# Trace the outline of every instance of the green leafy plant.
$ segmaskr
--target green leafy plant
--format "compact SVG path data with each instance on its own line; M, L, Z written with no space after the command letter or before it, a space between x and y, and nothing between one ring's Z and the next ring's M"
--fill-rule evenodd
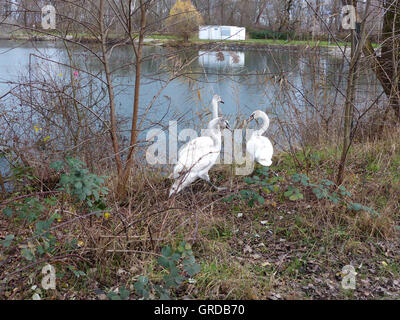
M288 189L284 194L284 196L288 198L293 201L297 200L302 199L304 198L303 194L298 190L300 189L294 188L294 187L290 185L288 188Z
M256 174L251 177L246 177L242 180L249 185L254 185L258 187L258 190L246 189L240 190L239 193L223 199L226 202L230 202L236 198L247 200L247 204L251 207L253 207L257 201L260 205L264 204L265 200L261 193L269 193L278 191L279 189L277 182L283 180L279 177L275 177L269 178L269 167L263 167L256 170Z
M77 270L75 266L69 265L66 267L78 278L85 276L86 276L86 273L80 270Z
M11 168L11 181L13 181L14 185L17 185L22 187L18 190L21 192L32 192L34 191L34 187L32 185L39 180L33 173L34 169L35 168L20 165L19 163L15 162L13 162L13 166Z
M46 253L54 253L56 239L49 231L55 219L60 218L59 214L53 214L48 218L40 221L40 218L46 211L48 206L53 206L57 200L53 197L46 199L41 202L39 199L33 197L29 197L22 201L10 203L7 207L3 209L3 213L10 219L15 219L16 222L28 223L30 225L34 224L35 245L33 246L22 245L21 255L28 261L35 261L37 256L41 256ZM14 235L11 234L6 236L6 239L0 243L5 247L10 247L11 243L14 239Z
M76 248L76 239L70 243L66 243L62 246L57 247L56 242L56 237L51 232L51 228L55 220L62 217L57 213L50 214L51 208L57 204L57 198L53 196L48 198L42 199L32 196L28 196L23 199L14 201L5 206L2 211L9 219L17 223L28 224L30 228L34 230L32 239L35 240L31 242L24 239L19 239L22 257L29 261L36 261L38 257L45 255L54 255L57 248L63 248L68 251L73 250L74 244ZM83 166L83 162L73 158L67 158L65 162L55 162L50 165L53 169L66 171L61 175L60 184L60 190L73 196L77 203L84 201L84 204L90 207L96 206L96 209L104 209L105 207L102 196L107 194L107 189L101 185L104 183L104 178L88 172ZM3 247L7 248L11 247L12 243L16 242L15 235L9 234L0 243ZM25 177L30 170L17 169L16 174L16 179L23 179L20 177ZM77 276L82 276L81 272L71 270Z
M60 189L71 195L80 201L85 201L88 207L92 208L94 204L99 208L104 209L104 203L101 197L108 193L108 188L101 186L104 182L105 176L97 176L96 174L90 173L88 169L84 168L84 163L76 158L67 157L65 163L61 161L53 162L50 167L58 171L64 170L65 171L61 176L59 184L60 184Z
M118 288L118 292L110 291L112 292L107 293L107 295L108 299L113 300L127 300L129 299L130 291L126 288L123 286L122 286Z
M353 195L343 186L336 186L336 184L330 180L326 179L322 179L318 184L309 183L310 179L306 175L297 173L293 175L292 174L291 179L294 183L298 183L304 187L311 187L314 194L318 200L325 199L330 201L336 204L341 204L347 207L347 209L357 211L363 210L369 213L377 215L380 213L375 210L359 203L354 203L348 198ZM288 191L285 192L285 196L293 197L291 200L303 199L303 197L293 196L297 189L289 185Z
M8 234L9 235L5 236L5 239L1 241L0 240L0 244L4 247L6 247L6 248L10 246L13 239L14 239L15 235L11 234Z
M171 299L171 290L175 290L185 281L191 278L200 272L201 268L199 264L196 263L190 245L183 240L174 251L169 245L162 248L161 255L157 260L158 264L168 273L163 276L163 285L158 285L154 284L145 276L141 275L138 280L134 285L137 294L144 299L148 299L153 290L158 298L164 300Z

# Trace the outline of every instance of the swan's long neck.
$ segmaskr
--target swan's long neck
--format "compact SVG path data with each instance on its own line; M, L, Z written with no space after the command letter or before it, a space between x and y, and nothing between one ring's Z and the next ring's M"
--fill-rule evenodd
M210 136L213 141L214 147L219 147L221 144L221 134L219 126L219 121L218 117L216 118L215 118L209 122L208 128L210 132Z
M212 110L213 120L218 118L218 103L216 98L213 98L212 103ZM210 131L211 131L215 134L221 136L221 131L219 129L218 125L216 125L215 128L211 129Z
M219 118L218 117L218 103L215 98L214 100L213 98L212 103L213 110L212 108L213 119Z
M254 134L255 135L261 136L268 128L270 123L269 118L265 113L261 113L261 115L257 118L261 118L263 121L263 123L260 129L256 130Z

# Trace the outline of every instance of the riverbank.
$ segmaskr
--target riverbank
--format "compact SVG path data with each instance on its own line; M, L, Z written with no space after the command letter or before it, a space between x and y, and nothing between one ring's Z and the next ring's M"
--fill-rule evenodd
M185 43L174 36L162 35L152 35L145 38L146 45L159 45L173 47L213 48L217 48L223 50L261 50L271 48L289 50L293 49L306 48L306 49L319 47L326 48L345 47L350 43L340 42L293 40L291 41L267 39L250 39L238 41L222 40L200 40L194 36L190 41ZM0 40L33 41L60 41L64 39L57 35L48 34L32 33L31 34L14 32L14 33L0 35ZM65 35L65 40L83 43L100 43L96 37L85 34ZM120 35L110 34L108 38L110 43L114 43L123 40Z

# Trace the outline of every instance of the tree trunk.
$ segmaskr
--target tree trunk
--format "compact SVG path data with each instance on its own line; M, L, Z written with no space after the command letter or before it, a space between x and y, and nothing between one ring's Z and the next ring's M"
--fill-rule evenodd
M117 191L119 196L121 197L125 196L127 184L130 176L133 163L133 159L136 141L137 141L137 126L138 118L139 102L141 70L144 35L146 24L146 8L143 0L140 0L140 13L141 11L140 24L139 37L137 50L135 50L136 60L135 82L135 86L133 107L133 111L131 129L131 134L129 150L127 158L125 167L121 175L119 175Z
M259 25L261 17L263 13L266 8L267 4L267 1L264 1L262 5L259 10L259 12L257 16L255 21L255 25Z
M383 0L383 6L386 11L383 18L382 39L381 55L379 58L375 52L370 41L367 41L363 49L365 55L371 57L372 61L373 69L384 90L385 93L389 100L389 106L394 110L397 122L400 122L400 103L399 80L399 73L398 66L400 58L400 0L393 1Z
M114 153L116 162L118 175L121 175L122 171L122 164L120 156L117 132L115 103L113 87L112 86L111 72L109 68L109 65L107 49L107 33L105 29L104 22L104 0L100 0L99 13L100 34L101 40L101 45L103 57L103 63L105 70L106 79L109 98L110 118L110 132L112 143Z
M356 29L351 31L351 57L347 85L345 106L344 125L343 146L340 164L339 163L337 178L337 185L342 184L344 176L344 172L347 156L351 143L353 116L354 110L353 106L355 99L355 91L358 78L358 65L361 55L361 51L362 41L361 37L363 33L357 26ZM356 8L357 22L359 21L357 13L357 4L355 0L353 0L353 6ZM368 0L366 11L369 7L369 1Z

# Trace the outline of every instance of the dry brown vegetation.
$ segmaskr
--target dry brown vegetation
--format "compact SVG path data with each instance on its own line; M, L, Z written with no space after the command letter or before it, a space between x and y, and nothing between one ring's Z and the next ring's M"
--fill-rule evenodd
M334 148L323 146L315 148L308 153L320 156L301 159L301 151L297 155L304 167L299 169L290 155L282 153L276 156L271 171L282 179L278 191L263 195L266 201L251 208L245 200L222 201L227 197L249 187L240 176L232 176L230 168L218 167L212 173L212 179L229 190L217 194L201 181L169 200L168 193L171 182L155 170L137 168L129 183L129 195L120 203L115 193L109 194L107 201L109 215L94 216L80 211L67 198L62 204L60 197L54 206L48 207L46 214L56 211L62 212L62 218L55 223L57 243L64 243L73 238L78 239L78 247L71 251L44 257L36 262L27 263L16 247L3 251L0 257L0 272L8 281L1 286L1 297L8 299L29 299L32 295L31 286L40 282L43 262L50 262L62 275L57 281L57 289L43 292L43 299L105 299L104 292L123 285L131 288L131 298L137 297L132 286L140 275L146 275L154 282L161 281L164 270L155 262L163 245L175 246L181 239L192 243L196 259L201 265L201 272L195 276L196 283L184 283L174 294L177 298L236 299L331 299L336 298L397 299L400 288L398 229L399 221L400 162L398 132L386 132L385 139L366 141L361 144L355 144L350 155L348 171L344 184L354 196L354 200L379 211L379 216L363 211L353 211L325 200L318 200L309 189L303 188L304 200L291 201L283 196L293 172L304 172L314 181L332 177L332 168L338 164L340 152ZM1 216L1 236L13 232L20 238L32 237L33 229ZM352 264L357 272L356 290L341 289L342 266ZM78 278L68 270L68 265L84 271L86 276ZM116 190L115 181L112 177L107 180L109 190Z

